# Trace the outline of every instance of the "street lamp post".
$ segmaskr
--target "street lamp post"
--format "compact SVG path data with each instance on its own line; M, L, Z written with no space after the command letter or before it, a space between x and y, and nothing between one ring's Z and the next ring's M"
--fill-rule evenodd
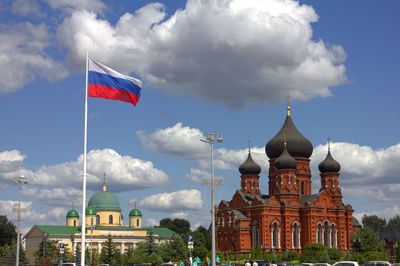
M16 266L19 266L19 262L20 244L20 222L21 212L25 212L26 210L25 208L21 208L21 185L26 184L28 184L27 179L27 178L21 175L21 176L14 177L13 182L19 184L18 193L19 200L18 203L18 208L13 208L13 212L17 212L18 216L17 217L17 239L16 258Z
M211 178L210 182L211 194L211 220L212 224L211 228L212 238L212 253L211 251L212 266L216 266L216 245L215 224L215 206L214 197L215 199L214 193L215 179L214 175L213 148L215 142L220 143L223 141L222 134L217 131L213 131L213 132L207 134L207 136L200 140L206 143L210 144L211 150L210 148L211 166Z

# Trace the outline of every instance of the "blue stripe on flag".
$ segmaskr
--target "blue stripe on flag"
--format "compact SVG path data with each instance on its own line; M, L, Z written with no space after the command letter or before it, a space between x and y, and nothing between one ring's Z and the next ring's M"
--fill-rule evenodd
M88 83L91 84L97 84L120 90L125 90L138 96L140 96L140 92L141 88L136 84L126 79L118 78L105 74L93 71L89 71L88 78Z

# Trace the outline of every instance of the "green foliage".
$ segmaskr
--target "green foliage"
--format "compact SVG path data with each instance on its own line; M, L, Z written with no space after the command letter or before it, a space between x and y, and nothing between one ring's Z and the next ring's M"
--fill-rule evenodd
M276 262L278 261L278 257L276 253L264 253L264 260L271 262Z
M284 252L281 254L281 261L287 261L285 262L294 261L300 260L301 257L300 254L295 252L291 250Z
M364 215L362 218L363 229L364 228L370 228L373 232L378 233L380 229L385 227L386 225L386 220L384 219L382 219L375 215Z
M161 257L163 261L178 261L188 256L188 252L186 244L184 242L180 236L178 236L174 235L171 240L167 243L161 244L159 247L159 254Z
M165 218L160 221L160 227L164 227L168 228L182 236L187 236L190 232L190 222L184 219L182 219L176 218L172 220L169 218Z
M157 252L157 248L155 243L153 234L151 231L147 237L146 242L146 248L145 252L147 256L149 256Z
M199 256L197 257L204 258L207 256L207 255L209 251L207 248L207 240L205 235L199 230L195 230L192 234L194 237L194 248L192 253L194 257Z
M115 263L116 251L115 245L112 240L112 236L109 234L107 237L107 239L103 246L100 257L100 261L103 263L110 264Z
M252 248L250 255L250 258L252 259L259 260L257 259L262 259L263 257L263 251L262 253L261 247L254 247L256 248Z
M39 243L39 249L34 253L35 261L36 263L47 264L51 264L58 263L60 259L59 249L58 246L58 242L53 240L49 240L45 238Z
M367 228L363 228L359 231L352 237L353 249L357 252L364 254L371 251L383 252L384 251L384 247L383 243L379 238L377 234L371 229L368 226Z
M329 261L329 257L327 249L323 246L323 245L315 243L311 243L313 244L308 244L304 247L303 252L301 256L301 261L303 262L324 263L328 263Z
M331 262L335 262L340 261L342 256L341 251L335 248L331 248L327 250L329 258Z
M6 216L2 215L0 215L0 246L2 246L2 247L6 245L10 246L13 242L14 241L16 241L17 236L16 229L15 225L9 221L8 220Z
M388 261L389 259L389 257L387 253L383 251L379 252L380 251L369 251L364 254L365 261L360 261L360 263L364 263L368 261Z
M10 245L8 245L0 246L0 265L13 264L16 262L16 244L14 240ZM28 263L25 252L20 244L20 248L19 259L20 264L24 264Z
M395 217L390 218L387 224L386 229L393 232L397 232L400 233L400 215L393 216Z
M194 232L198 232L202 234L205 238L206 242L206 248L207 250L211 250L211 234L205 227L201 226L199 226L199 228L198 226Z

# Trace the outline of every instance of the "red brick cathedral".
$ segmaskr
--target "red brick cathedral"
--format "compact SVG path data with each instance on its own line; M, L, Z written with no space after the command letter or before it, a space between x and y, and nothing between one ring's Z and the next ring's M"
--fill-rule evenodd
M288 108L286 119L281 129L265 146L266 154L269 158L269 190L267 195L260 193L259 182L261 168L252 158L250 150L246 161L239 167L241 186L234 194L230 201L221 201L216 212L217 251L221 252L230 251L236 253L248 252L253 248L259 247L265 251L273 251L278 252L290 250L301 252L303 247L308 243L320 243L330 248L337 248L343 251L350 249L350 238L353 231L358 225L355 219L353 227L352 206L343 204L339 177L340 165L332 156L328 147L326 158L319 164L321 186L317 194L312 194L312 184L310 166L310 157L313 151L312 143L300 133L293 123L290 112L290 105Z

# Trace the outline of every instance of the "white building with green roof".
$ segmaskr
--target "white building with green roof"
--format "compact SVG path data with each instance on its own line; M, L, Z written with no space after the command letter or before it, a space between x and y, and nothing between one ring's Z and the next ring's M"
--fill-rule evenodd
M88 205L85 211L86 217L86 226L85 230L86 236L86 247L101 252L103 243L107 241L108 235L111 235L116 246L122 254L130 248L135 248L138 242L145 241L148 235L152 234L156 243L161 243L170 240L175 233L167 228L142 228L142 212L136 208L132 209L129 213L129 221L128 225L124 225L122 212L118 198L112 193L107 191L105 180L103 180L102 191L95 193L89 200ZM25 234L26 251L27 257L32 264L34 261L34 254L39 248L40 242L44 240L53 240L64 244L66 250L72 253L81 246L81 225L79 211L72 209L66 213L66 225L35 225Z

